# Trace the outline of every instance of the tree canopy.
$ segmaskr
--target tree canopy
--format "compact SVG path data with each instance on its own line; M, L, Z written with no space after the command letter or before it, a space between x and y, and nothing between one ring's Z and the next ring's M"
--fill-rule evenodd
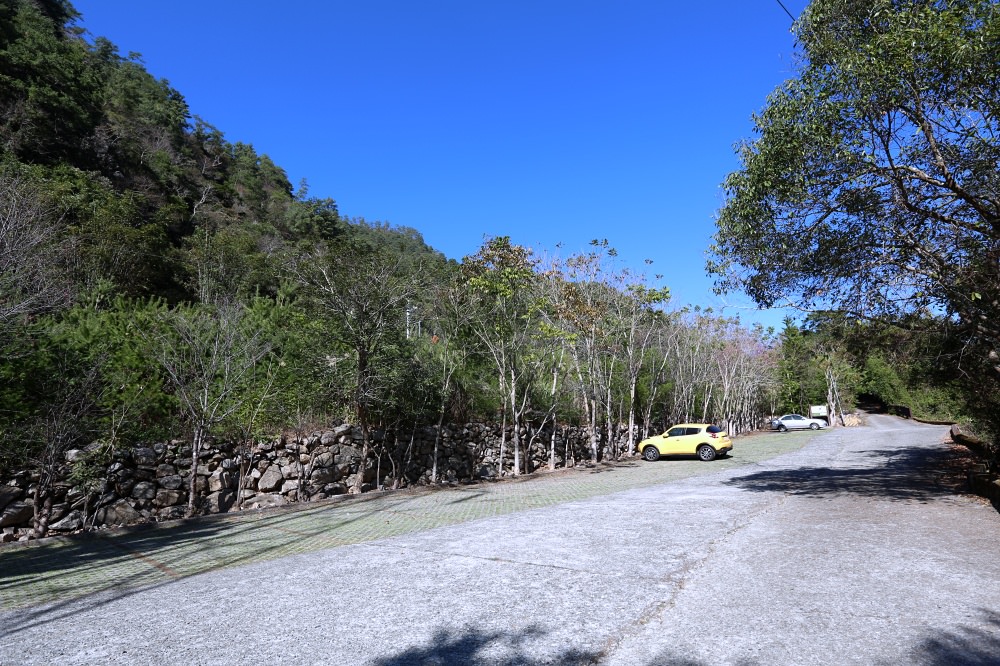
M808 310L840 308L857 317L896 321L917 313L960 336L968 344L967 371L988 373L1000 348L1000 8L994 0L814 0L794 26L801 59L796 77L776 89L755 119L756 138L739 146L742 167L725 180L727 199L719 215L709 266L721 290L743 289L761 306L794 305Z

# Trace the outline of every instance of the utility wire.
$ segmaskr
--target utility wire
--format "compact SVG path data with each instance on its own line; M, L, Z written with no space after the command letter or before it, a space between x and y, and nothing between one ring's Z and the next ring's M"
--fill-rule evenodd
M796 19L782 2L781 0L776 0L781 7L790 18L794 24Z

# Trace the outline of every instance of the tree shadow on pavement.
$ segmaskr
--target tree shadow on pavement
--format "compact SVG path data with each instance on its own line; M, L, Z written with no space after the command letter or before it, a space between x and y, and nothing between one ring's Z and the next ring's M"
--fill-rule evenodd
M331 531L375 516L386 509L385 503L352 502L343 506L350 511L336 511L337 505L297 506L265 511L205 516L185 521L140 526L117 531L85 533L59 539L50 543L38 542L0 552L0 599L9 598L25 585L32 592L29 601L0 607L0 616L7 615L0 624L0 640L32 627L80 614L141 592L155 589L198 574L266 560L287 554L290 546L294 552L310 552L330 545L328 538ZM365 539L353 539L347 543L359 543Z
M533 666L542 664L560 666L576 666L593 663L598 657L598 653L569 649L555 655L547 654L536 656L540 651L538 647L546 645L545 631L535 626L513 632L483 631L474 628L466 629L441 629L436 632L427 647L414 647L392 656L380 658L372 663L376 666L450 666L454 665L483 666Z
M924 640L916 649L912 663L921 666L995 666L1000 663L1000 613L980 608L983 619L976 627L963 626L956 632L945 631Z
M807 467L773 470L738 476L725 482L730 485L757 492L777 492L793 495L820 497L846 494L902 501L917 501L924 502L943 499L964 492L967 488L964 466L965 457L953 448L925 448L870 450L865 460L856 467Z
M917 666L997 666L1000 662L1000 613L984 609L979 609L982 619L975 627L963 626L954 631L941 631L925 639L905 657L905 661L877 662L881 666L897 666L900 662ZM678 655L668 649L647 662L643 666L708 666L712 663ZM755 666L759 663L768 663L766 659L760 662L749 659L742 659L732 662L738 666ZM804 663L813 659L818 655L802 655ZM836 659L828 656L828 663L836 663Z
M643 666L711 666L711 662L703 661L677 655L668 650L660 653L655 657ZM736 666L758 666L758 662L750 660L739 660L732 663Z

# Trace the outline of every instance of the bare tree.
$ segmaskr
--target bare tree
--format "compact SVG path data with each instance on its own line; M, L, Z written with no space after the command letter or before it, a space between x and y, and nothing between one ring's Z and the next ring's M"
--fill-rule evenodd
M596 463L600 456L601 429L598 425L603 407L607 437L611 437L611 395L612 381L617 363L613 326L609 313L612 309L611 304L617 294L615 287L609 284L605 257L614 255L605 241L594 241L595 250L570 257L555 269L555 278L560 286L560 293L556 305L557 319L566 339L573 342L568 348L577 391L587 425L592 461Z
M58 279L59 265L63 249L58 238L57 214L46 204L37 188L22 177L0 171L0 336L7 334L16 319L50 309L66 302L68 293Z
M244 389L256 365L269 351L268 343L246 325L241 306L210 307L206 306L192 306L169 311L162 316L160 328L147 333L154 355L163 368L192 430L191 462L187 516L195 513L197 467L203 444L214 428L239 410L252 394Z
M66 452L83 441L86 435L87 419L95 410L94 396L100 391L99 370L98 365L92 365L87 372L71 381L62 383L56 390L43 411L27 428L28 437L35 440L38 445L32 461L40 476L34 486L33 501L34 507L33 524L35 538L46 537L52 509L53 496L52 485L62 471Z
M660 404L669 376L669 367L677 360L673 357L672 352L676 345L675 340L681 328L679 317L675 314L657 313L650 325L650 328L654 331L649 360L646 365L646 369L649 385L649 389L643 409L643 438L648 437L652 431L653 413L654 409Z
M627 456L635 453L635 440L637 397L638 382L647 358L646 351L650 344L655 330L652 325L656 308L669 300L669 290L665 288L652 288L647 286L644 276L635 275L626 269L614 276L618 284L618 295L612 302L617 344L624 361L628 390Z

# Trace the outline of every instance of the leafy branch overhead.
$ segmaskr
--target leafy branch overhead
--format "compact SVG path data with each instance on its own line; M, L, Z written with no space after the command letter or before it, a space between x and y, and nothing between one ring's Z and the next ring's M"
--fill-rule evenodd
M794 27L802 59L796 75L772 93L762 111L754 117L757 137L738 147L742 167L725 179L726 194L708 264L720 291L743 290L762 306L791 305L807 310L841 309L857 317L916 325L949 332L965 351L959 360L972 382L990 381L990 389L976 393L995 397L1000 370L1000 62L1000 9L993 0L911 1L814 0ZM991 397L986 408L1000 421L1000 405Z
M1000 98L997 73L1000 62L1000 16L995 3L982 0L950 2L851 2L820 0L811 4L795 27L803 58L798 75L774 92L755 121L758 138L739 147L743 167L726 179L727 201L720 214L709 268L718 276L720 289L745 289L761 306L792 302L806 308L837 305L864 316L894 316L927 309L950 314L969 327L997 340L995 309L1000 295L1000 169Z

